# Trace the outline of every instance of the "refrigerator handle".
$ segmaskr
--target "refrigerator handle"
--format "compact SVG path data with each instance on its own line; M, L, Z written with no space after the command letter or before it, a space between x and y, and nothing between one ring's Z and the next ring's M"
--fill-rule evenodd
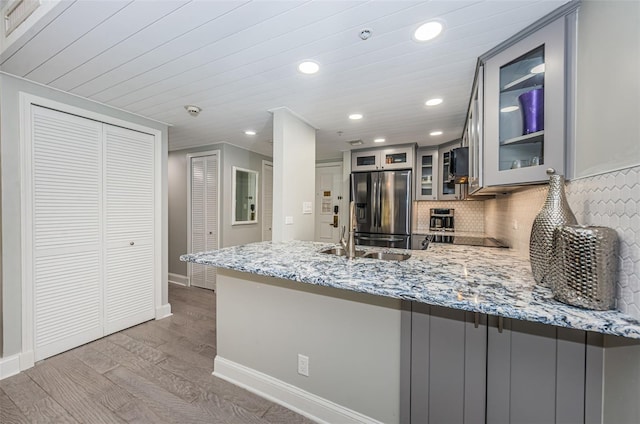
M381 227L382 223L381 224L382 208L383 205L382 200L382 176L381 172L378 176L378 185L377 200L378 204L377 211L378 216L377 223L377 231L381 231Z
M377 175L376 173L370 173L371 177L372 187L370 202L371 202L372 218L372 227L374 231L377 226L376 222L377 210L378 205L377 204L377 194L376 196L378 186Z

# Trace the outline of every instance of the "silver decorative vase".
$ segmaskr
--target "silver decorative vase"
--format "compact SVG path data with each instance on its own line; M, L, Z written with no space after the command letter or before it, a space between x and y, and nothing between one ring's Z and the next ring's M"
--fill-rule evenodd
M564 225L574 225L578 223L568 204L564 189L564 176L555 174L555 169L549 168L546 173L550 176L548 195L542 208L534 220L531 232L529 249L531 266L534 278L537 283L548 286L550 285L549 278L552 263L553 243L553 233L555 228Z
M553 265L550 277L554 298L560 301L571 305L589 309L606 310L615 308L616 281L618 264L618 237L616 231L610 228L594 226L567 225L558 227L554 231Z

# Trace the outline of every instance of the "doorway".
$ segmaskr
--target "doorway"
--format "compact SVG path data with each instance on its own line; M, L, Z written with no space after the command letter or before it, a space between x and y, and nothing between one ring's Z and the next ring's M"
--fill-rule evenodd
M219 151L188 154L188 203L188 249L190 253L214 250L219 249L219 206L220 155ZM216 268L200 264L188 263L188 273L190 284L194 286L212 290L215 290L216 274Z
M337 243L340 238L340 234L342 223L340 218L341 214L342 193L343 183L342 184L343 170L342 163L327 163L316 165L316 197L315 202L316 206L315 233L315 240L330 243Z

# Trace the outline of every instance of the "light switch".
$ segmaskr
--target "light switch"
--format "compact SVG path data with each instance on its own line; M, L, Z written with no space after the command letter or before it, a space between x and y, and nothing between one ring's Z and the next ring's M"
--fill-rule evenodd
M312 214L312 202L303 202L303 214Z
M293 216L285 216L285 225L292 225L293 223Z

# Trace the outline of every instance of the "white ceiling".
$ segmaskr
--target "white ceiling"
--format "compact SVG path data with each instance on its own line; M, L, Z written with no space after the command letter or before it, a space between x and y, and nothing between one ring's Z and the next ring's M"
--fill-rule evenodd
M64 2L63 12L18 50L0 54L0 70L170 124L170 150L226 141L261 153L271 154L271 109L287 107L317 128L317 159L336 158L351 147L346 141L362 138L365 147L373 145L372 138L385 137L388 144L415 142L421 145L434 145L461 137L477 57L567 1L556 1L290 1L84 1ZM445 24L443 35L427 43L413 42L412 33L423 22L436 18ZM305 76L297 71L297 64L306 58L320 63L320 73ZM203 108L199 117L190 117L183 107L189 103ZM432 97L443 97L443 105L427 108L423 102ZM357 36L362 28L372 29L373 36L364 42ZM361 121L349 121L348 114L357 112L365 115ZM431 130L443 130L443 136L429 137ZM257 136L244 135L246 129L256 130Z

